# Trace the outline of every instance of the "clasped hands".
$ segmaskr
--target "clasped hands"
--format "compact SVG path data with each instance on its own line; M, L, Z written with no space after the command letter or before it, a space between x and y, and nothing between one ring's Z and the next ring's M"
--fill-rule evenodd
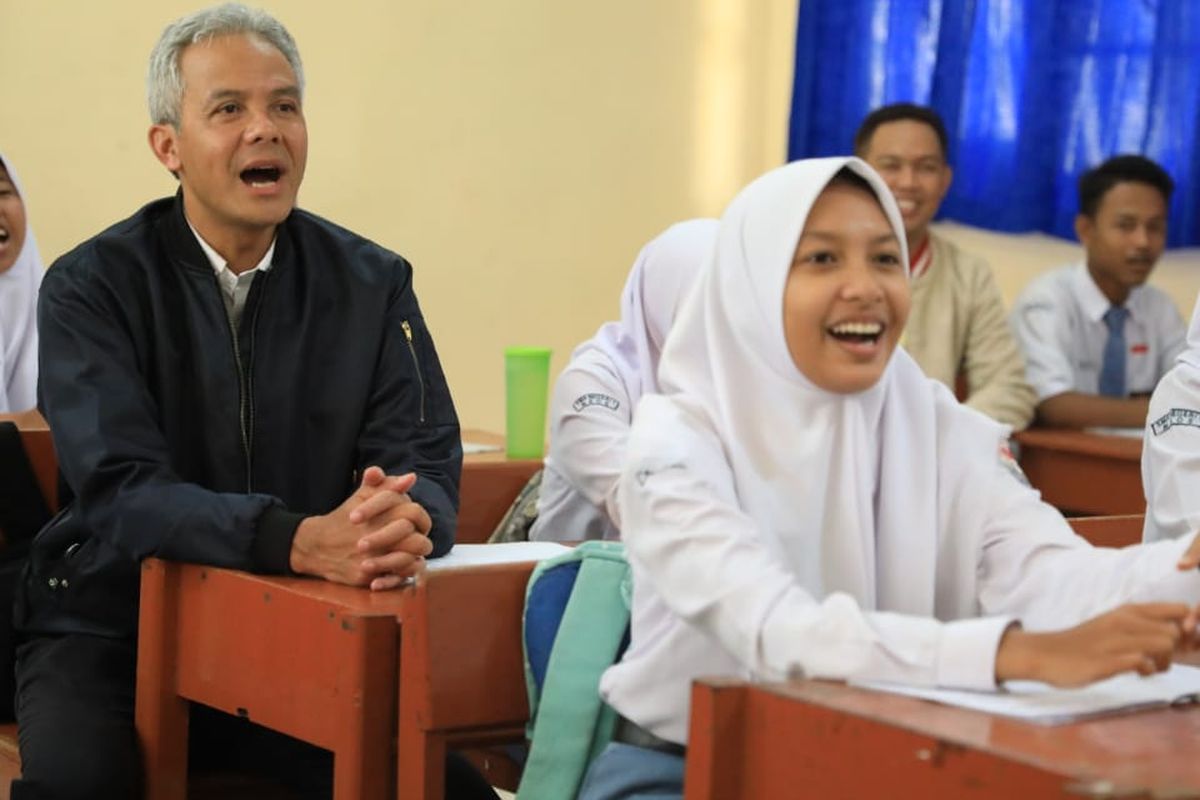
M393 589L413 578L425 568L425 557L433 550L429 535L433 523L425 509L409 497L408 492L416 481L415 472L392 477L373 465L365 470L359 488L331 513L305 518L297 528L290 556L291 569L296 573L312 575L343 584L368 587L373 591Z

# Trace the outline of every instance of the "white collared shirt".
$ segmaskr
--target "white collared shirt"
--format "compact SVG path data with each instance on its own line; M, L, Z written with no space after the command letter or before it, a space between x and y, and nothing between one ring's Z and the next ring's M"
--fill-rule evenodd
M275 237L263 257L255 267L240 274L235 273L229 268L226 260L206 242L192 224L188 221L189 226L209 261L218 281L229 318L236 330L239 326L242 313L252 284L257 273L270 271L272 264L276 240Z
M1112 305L1093 280L1084 262L1055 270L1031 282L1018 298L1010 315L1011 326L1025 357L1027 379L1042 400L1070 391L1098 395L1099 379L1108 332L1103 316ZM1185 343L1185 326L1173 302L1162 290L1144 285L1133 289L1124 305L1129 312L1125 325L1125 339L1128 348L1126 362L1126 385L1130 394L1149 393L1174 362Z

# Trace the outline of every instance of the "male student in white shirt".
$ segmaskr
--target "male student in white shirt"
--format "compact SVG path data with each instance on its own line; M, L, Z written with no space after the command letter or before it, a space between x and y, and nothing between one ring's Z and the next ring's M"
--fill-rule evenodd
M1079 183L1079 209L1074 228L1086 252L1085 262L1063 267L1032 281L1016 300L1010 319L1015 334L1025 354L1028 380L1039 396L1038 415L1042 424L1076 429L1095 426L1140 427L1145 423L1150 394L1184 347L1185 326L1171 299L1162 291L1145 284L1165 248L1168 206L1174 181L1157 163L1136 154L1113 157L1081 176Z

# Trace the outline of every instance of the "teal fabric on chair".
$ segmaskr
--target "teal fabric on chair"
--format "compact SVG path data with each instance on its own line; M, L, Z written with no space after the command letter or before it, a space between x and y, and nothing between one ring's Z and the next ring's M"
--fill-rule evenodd
M523 800L568 800L575 797L591 760L610 742L616 714L601 698L597 689L602 671L619 659L628 643L631 590L631 580L623 543L609 541L587 541L568 553L537 565L527 588L524 627L527 685L530 709L529 737L532 741L517 795Z

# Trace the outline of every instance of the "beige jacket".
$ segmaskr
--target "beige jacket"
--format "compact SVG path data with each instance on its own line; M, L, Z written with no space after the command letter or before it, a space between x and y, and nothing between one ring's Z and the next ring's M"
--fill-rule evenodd
M1037 399L1033 389L1026 383L1024 361L1008 326L1002 295L989 266L984 260L967 254L950 242L930 233L931 261L929 268L912 286L912 309L901 343L927 374L955 391L957 374L962 370L968 390L966 404L1017 430L1025 428L1032 420Z

